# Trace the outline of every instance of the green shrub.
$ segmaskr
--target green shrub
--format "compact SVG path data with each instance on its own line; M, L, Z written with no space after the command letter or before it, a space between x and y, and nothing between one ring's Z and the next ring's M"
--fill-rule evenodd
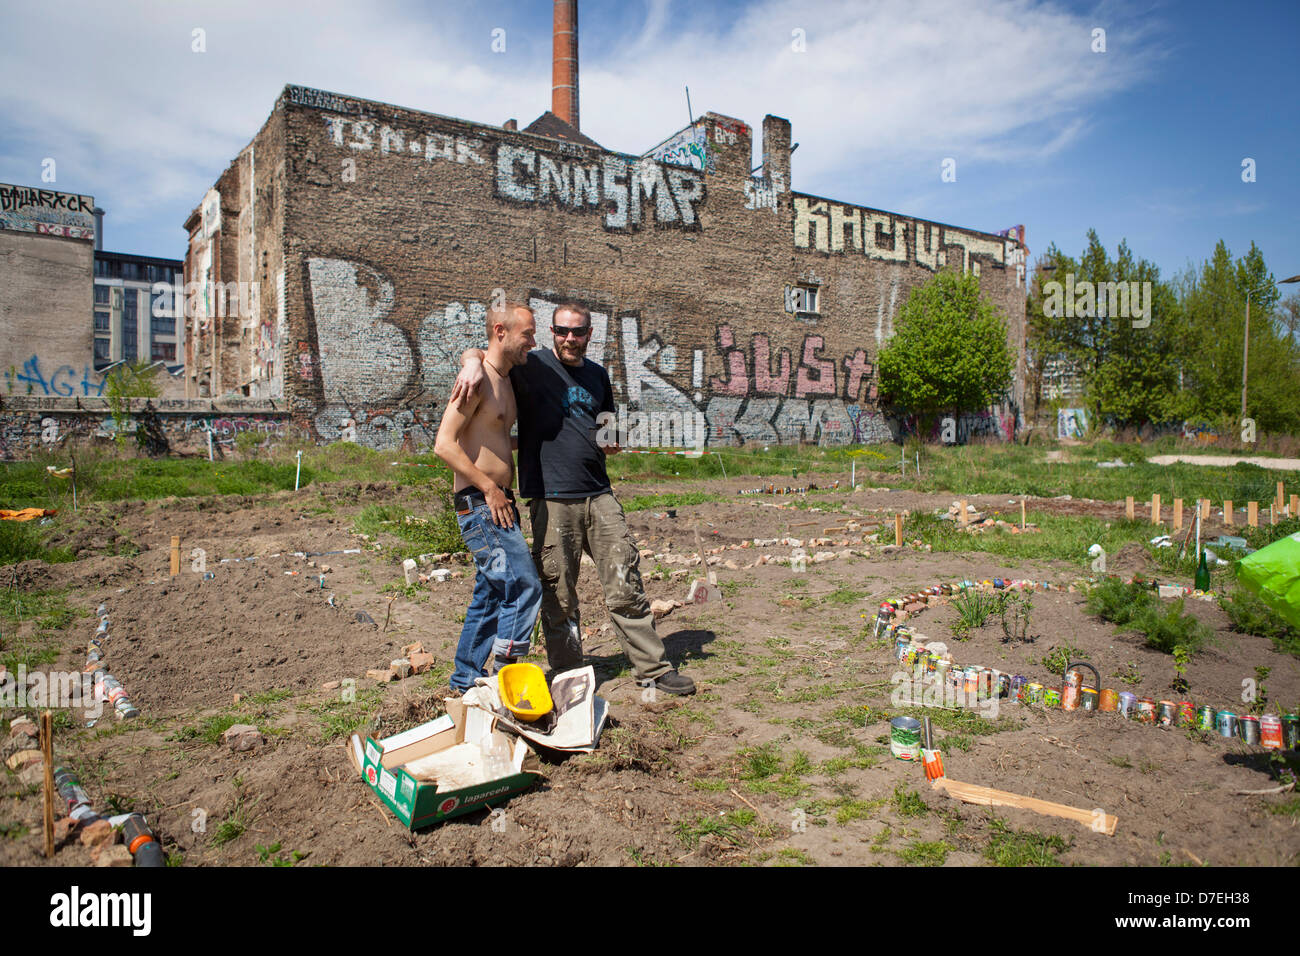
M1257 597L1244 589L1238 587L1231 595L1220 597L1220 605L1227 614L1234 631L1269 638L1279 650L1300 656L1300 631L1278 616Z
M1197 652L1213 636L1210 628L1184 611L1184 601L1180 598L1165 608L1149 589L1141 585L1125 583L1115 578L1109 578L1089 591L1087 606L1090 612L1121 627L1132 629L1144 635L1147 646L1171 655L1176 647L1183 647L1188 656Z

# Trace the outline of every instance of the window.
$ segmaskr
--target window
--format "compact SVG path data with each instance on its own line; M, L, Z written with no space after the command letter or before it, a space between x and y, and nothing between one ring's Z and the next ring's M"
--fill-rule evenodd
M97 370L110 363L111 359L111 346L109 338L100 338L98 337L94 339L94 361Z
M103 305L107 306L110 301L110 290L108 286L97 283L94 287L94 303L96 306Z
M160 360L174 362L176 357L176 347L174 343L166 343L154 341L152 345L151 360L156 361Z
M795 286L789 288L791 311L797 314L819 314L819 288L815 286Z
M176 333L176 327L175 318L171 316L160 316L152 315L150 324L151 326L151 334L154 336L160 336L173 337Z
M135 289L127 290L123 298L124 302L122 326L123 360L134 363L138 356L138 342L137 293Z
M111 316L109 312L97 310L94 313L94 332L109 332L111 328Z

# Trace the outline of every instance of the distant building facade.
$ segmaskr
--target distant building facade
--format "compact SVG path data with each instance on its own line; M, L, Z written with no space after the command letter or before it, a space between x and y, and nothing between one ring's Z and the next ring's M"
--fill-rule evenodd
M183 261L120 253L97 251L94 258L94 369L100 372L119 362L134 363L139 361L162 362L170 374L179 377L174 391L183 395L183 381L179 380L184 360L183 295L177 296L175 290L183 287Z

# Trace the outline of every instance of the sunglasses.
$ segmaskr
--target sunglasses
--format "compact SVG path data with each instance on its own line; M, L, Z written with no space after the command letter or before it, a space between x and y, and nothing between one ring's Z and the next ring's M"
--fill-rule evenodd
M591 326L588 325L576 327L569 327L553 326L553 335L555 338L562 339L570 337L579 338L583 338L589 333Z

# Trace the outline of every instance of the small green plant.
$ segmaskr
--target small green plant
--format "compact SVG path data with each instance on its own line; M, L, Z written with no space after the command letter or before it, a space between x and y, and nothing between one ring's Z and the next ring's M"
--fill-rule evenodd
M916 817L923 816L928 812L928 808L918 793L914 791L904 789L903 785L898 785L895 789L891 801L893 808L900 816L909 817Z
M969 588L962 588L960 594L951 602L958 614L958 622L952 626L954 637L959 640L966 640L970 631L983 626L991 615L998 612L1002 602L999 595Z
M994 818L990 824L992 835L985 851L985 856L998 866L1059 866L1058 856L1073 845L1073 838L1068 842L1060 836L1043 834L1032 830L1018 831L1008 827L1004 821Z
M932 867L941 866L946 862L947 856L952 848L945 841L917 842L911 844L896 853L900 860L908 865Z
M1255 715L1263 715L1268 703L1268 692L1265 682L1271 673L1271 667L1265 666L1255 666L1255 678L1254 695L1250 703L1250 712Z
M1070 663L1087 660L1089 655L1083 650L1068 639L1062 643L1054 646L1042 657L1042 664L1050 672L1057 675L1064 676L1066 669Z
M1173 649L1174 666L1176 675L1171 684L1172 689L1182 695L1186 695L1190 689L1186 676L1187 666L1191 659L1191 655L1184 646L1178 645Z
M287 854L280 852L282 844L278 842L268 845L256 844L255 849L261 864L268 864L274 867L292 867L298 862L305 858L306 854L300 851L292 851Z
M1031 594L1025 593L1007 593L1002 596L998 611L1003 632L1003 643L1015 644L1032 642L1034 638L1030 637L1028 632L1031 614L1033 607Z
M1300 657L1300 630L1290 625L1269 608L1256 596L1241 588L1237 588L1233 593L1219 598L1220 605L1227 614L1234 631L1269 638L1278 650Z
M1165 608L1146 586L1136 583L1126 583L1114 578L1109 578L1089 591L1087 606L1090 612L1121 627L1127 627L1144 635L1147 646L1171 655L1175 648L1181 646L1189 656L1196 653L1212 636L1212 631L1195 617L1185 612L1183 599L1178 599Z
M1118 677L1120 681L1130 686L1135 686L1141 683L1143 679L1138 665L1136 661L1129 661L1122 667L1116 670L1114 676Z

